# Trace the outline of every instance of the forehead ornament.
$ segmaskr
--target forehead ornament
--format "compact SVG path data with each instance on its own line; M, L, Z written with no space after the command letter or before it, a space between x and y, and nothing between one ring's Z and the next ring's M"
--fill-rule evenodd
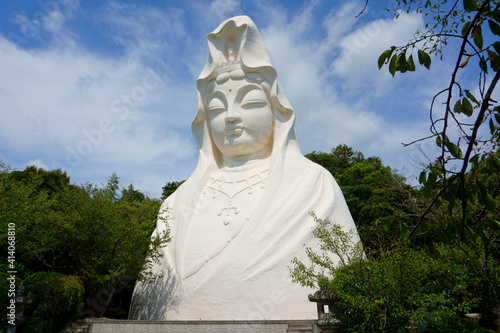
M223 52L226 61L221 63L217 66L216 66L214 71L216 79L210 83L207 88L208 91L213 90L215 84L221 84L225 82L230 78L236 80L244 79L245 77L259 84L265 84L268 89L269 85L263 81L263 77L259 74L254 72L244 72L241 61L237 59L239 59L239 55L234 43L232 39L229 39L226 43L225 48Z
M227 62L223 62L216 67L215 72L218 78L222 74L226 73L230 73L234 71L242 71L241 63L238 59L238 55L235 49L234 44L230 39L226 44L224 54Z

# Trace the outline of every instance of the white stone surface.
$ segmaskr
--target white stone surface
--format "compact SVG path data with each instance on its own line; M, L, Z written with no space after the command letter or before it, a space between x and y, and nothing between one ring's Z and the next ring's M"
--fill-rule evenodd
M200 153L198 165L187 181L163 203L162 209L169 209L158 222L156 232L171 228L172 241L164 250L160 265L154 266L154 271L163 276L149 283L137 283L130 315L132 319L167 320L258 320L313 319L317 317L315 304L309 302L307 296L314 291L292 283L288 269L294 257L304 258L304 245L317 248L317 241L312 234L314 223L308 212L314 211L319 218L328 218L350 230L355 226L338 185L328 171L305 158L300 152L295 129L295 114L280 87L266 47L253 21L245 16L238 16L225 21L208 36L209 57L197 81L198 109L192 128Z
M296 327L300 327L304 333L315 331L314 322L280 321L144 321L116 320L92 318L85 320L90 333L162 333L166 332L171 333L269 333L285 333ZM309 331L304 329L309 327Z

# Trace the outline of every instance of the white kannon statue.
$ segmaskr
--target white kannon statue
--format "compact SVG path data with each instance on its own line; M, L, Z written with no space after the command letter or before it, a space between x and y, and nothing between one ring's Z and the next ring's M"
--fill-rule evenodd
M156 320L268 320L313 319L317 317L316 306L308 301L308 295L314 291L291 282L289 267L293 258L305 259L304 245L317 248L317 241L312 233L315 223L309 213L313 210L319 218L328 218L348 230L356 229L340 189L329 172L305 158L300 151L296 136L294 112L280 87L269 54L253 21L245 16L238 16L225 21L208 36L209 57L197 81L198 110L192 125L192 131L199 149L199 161L193 174L163 204L164 216L159 219L155 233L159 234L170 227L172 242L162 250L161 264L153 266L153 272L160 274L154 281L137 283L133 296L130 318Z

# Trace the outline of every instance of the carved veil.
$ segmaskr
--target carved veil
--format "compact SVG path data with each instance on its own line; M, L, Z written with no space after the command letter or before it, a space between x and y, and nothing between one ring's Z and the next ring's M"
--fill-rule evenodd
M317 249L317 241L312 233L314 222L309 214L313 210L319 218L328 218L343 226L347 230L356 228L339 187L329 172L305 158L300 151L296 136L294 111L281 89L267 49L253 21L245 16L237 16L222 22L218 28L208 35L209 58L197 80L198 100L198 110L192 125L192 131L199 149L199 159L195 170L186 182L171 196L165 200L162 207L170 209L167 224L160 218L156 231L171 230L172 241L164 250L162 264L155 267L155 271L164 275L151 283L139 283L135 290L131 313L132 319L205 320L231 320L316 319L316 307L308 301L307 295L314 291L292 283L288 267L294 257L304 258L304 245ZM267 183L252 215L236 236L228 241L214 260L209 262L195 274L203 274L203 283L198 288L190 288L185 281L189 264L186 260L185 245L192 234L190 227L194 214L200 214L200 198L204 187L211 175L221 167L221 157L212 140L206 115L206 93L208 85L215 79L221 64L235 61L246 73L259 73L270 85L269 99L275 115L273 141Z

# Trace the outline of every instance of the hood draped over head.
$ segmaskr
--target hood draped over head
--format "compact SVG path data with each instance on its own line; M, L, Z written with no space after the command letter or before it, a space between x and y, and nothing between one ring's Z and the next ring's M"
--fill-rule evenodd
M296 136L294 112L288 100L284 94L277 79L277 74L268 51L260 34L253 21L248 16L237 16L222 22L213 32L208 35L208 48L209 52L207 61L197 80L198 100L198 108L196 116L192 124L192 131L199 149L204 157L214 156L217 164L220 164L221 157L212 142L207 122L207 98L210 85L217 77L221 66L231 66L243 70L246 74L257 73L270 85L269 98L272 107L276 112L275 138L273 146L277 148L283 145L286 138L295 140ZM284 128L280 125L284 123L289 124ZM282 131L287 133L277 133ZM281 140L277 141L281 136Z

